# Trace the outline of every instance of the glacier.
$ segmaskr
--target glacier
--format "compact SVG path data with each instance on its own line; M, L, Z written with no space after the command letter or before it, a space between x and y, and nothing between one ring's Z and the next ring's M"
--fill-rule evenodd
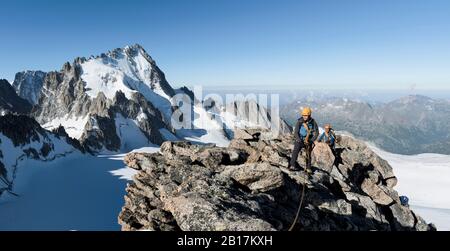
M369 145L379 156L388 161L393 168L394 172L398 179L398 183L395 189L402 195L406 195L409 199L412 209L422 216L426 221L433 222L436 226L438 230L450 231L450 196L448 196L450 189L450 155L432 154L406 155L394 154L380 149L371 144Z

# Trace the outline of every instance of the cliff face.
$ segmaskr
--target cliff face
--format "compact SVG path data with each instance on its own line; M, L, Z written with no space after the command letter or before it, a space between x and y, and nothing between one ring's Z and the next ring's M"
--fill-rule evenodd
M339 136L336 159L327 145L320 143L313 150L313 173L310 177L301 171L293 172L286 169L293 147L292 135L284 135L274 139L264 132L248 130L241 130L234 133L235 138L228 148L221 148L210 145L199 146L184 142L163 142L160 153L133 153L126 156L125 163L130 167L139 171L128 186L123 209L118 218L123 230L243 230L287 230L295 218L303 185L306 187L302 209L294 230L385 230L416 230L423 231L436 229L432 224L428 224L406 206L401 205L398 193L393 189L397 181L390 165L374 153L363 143L349 137ZM303 157L299 156L298 162L303 165Z

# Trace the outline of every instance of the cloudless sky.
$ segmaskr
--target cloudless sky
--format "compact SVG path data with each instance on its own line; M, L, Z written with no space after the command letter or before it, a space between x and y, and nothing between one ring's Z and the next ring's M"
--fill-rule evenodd
M308 1L230 0L146 0L109 1L93 0L62 1L40 0L29 0L2 1L0 8L0 78L13 79L16 72L24 70L59 70L66 61L72 62L75 57L96 55L118 47L138 43L142 45L166 74L168 81L174 86L201 84L205 86L233 86L262 88L277 85L289 88L311 87L324 88L408 88L412 86L425 89L450 89L450 0L312 0Z

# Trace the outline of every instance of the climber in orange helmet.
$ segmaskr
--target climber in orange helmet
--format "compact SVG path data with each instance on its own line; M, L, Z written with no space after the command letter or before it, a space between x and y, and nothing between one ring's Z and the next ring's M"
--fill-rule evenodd
M306 167L304 168L307 173L311 173L311 154L314 142L318 138L319 134L319 129L317 124L313 118L311 117L312 113L312 109L308 107L301 110L301 116L298 120L295 127L294 132L294 136L295 140L292 155L289 166L289 169L294 170L294 171L299 170L297 166L297 159L299 154L302 149L305 149L306 153Z

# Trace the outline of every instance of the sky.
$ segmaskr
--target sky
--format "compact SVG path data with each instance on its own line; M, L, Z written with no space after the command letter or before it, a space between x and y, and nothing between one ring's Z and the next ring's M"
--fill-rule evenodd
M278 86L289 89L307 88L338 89L405 89L409 88L428 89L450 89L450 1L444 0L352 0L271 1L267 0L132 0L122 1L90 0L64 1L38 0L32 1L11 0L2 2L0 12L0 78L13 79L16 72L27 70L59 70L65 61L70 61L79 56L97 55L115 48L137 43L142 45L165 73L168 80L174 87L200 85L205 87L252 88L261 88Z

